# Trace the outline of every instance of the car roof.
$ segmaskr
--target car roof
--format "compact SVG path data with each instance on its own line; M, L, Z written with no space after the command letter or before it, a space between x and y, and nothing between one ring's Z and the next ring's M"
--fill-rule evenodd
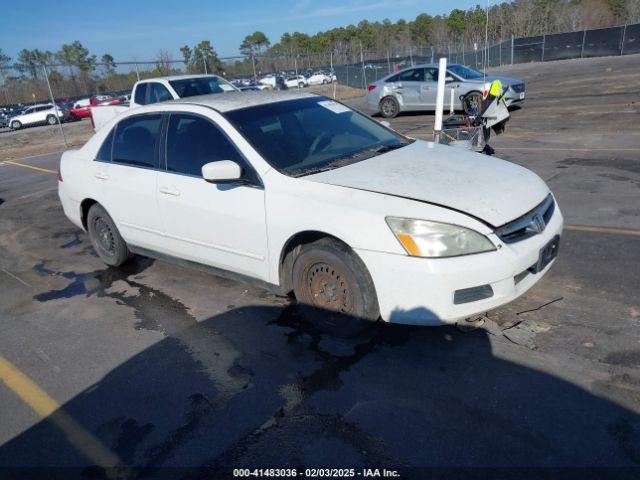
M231 92L212 94L183 98L162 103L192 104L206 106L221 112L226 112L234 110L290 100L319 97L321 96L312 93L293 91L264 91L247 91Z
M159 80L169 81L185 79L199 78L208 77L216 77L221 78L217 75L209 74L183 74L185 75L180 75L166 76L156 77L140 80L140 83L146 82L161 81Z

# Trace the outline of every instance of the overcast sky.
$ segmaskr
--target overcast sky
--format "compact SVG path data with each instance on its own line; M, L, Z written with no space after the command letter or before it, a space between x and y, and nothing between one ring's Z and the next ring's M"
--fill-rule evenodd
M116 60L153 60L160 49L168 50L175 59L180 58L179 47L185 44L192 45L204 39L210 40L220 56L232 56L238 54L238 47L244 36L256 30L264 31L273 44L278 41L282 33L297 31L311 34L334 27L357 23L361 20L380 21L385 18L410 20L423 11L433 15L449 12L453 8L468 9L479 1L459 0L147 0L64 0L21 0L7 2L0 16L0 48L13 57L23 48L56 51L61 44L79 40L94 54L111 53Z

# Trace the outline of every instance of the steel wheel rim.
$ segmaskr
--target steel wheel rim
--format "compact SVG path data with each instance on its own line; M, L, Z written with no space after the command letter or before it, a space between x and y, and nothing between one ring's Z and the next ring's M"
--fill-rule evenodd
M351 313L354 303L352 289L344 275L337 269L329 264L323 262L319 262L312 265L307 269L305 281L306 288L313 305L325 309L345 313Z
M382 107L383 113L386 115L393 115L395 112L395 106L392 101L388 100L387 100L383 102Z
M116 247L115 236L109 224L101 217L97 217L94 221L94 229L96 236L96 245L106 256L114 256Z

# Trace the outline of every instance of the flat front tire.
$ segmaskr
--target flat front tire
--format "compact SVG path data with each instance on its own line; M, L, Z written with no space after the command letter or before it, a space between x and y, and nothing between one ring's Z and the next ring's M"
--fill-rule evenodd
M385 118L393 118L397 116L400 110L400 107L398 102L395 98L391 97L384 97L380 102L380 111L381 115Z
M125 242L121 236L115 224L104 208L100 204L95 204L89 208L87 216L87 228L91 242L96 252L103 262L110 266L116 267L125 263L130 257L130 252Z
M336 334L349 336L360 332L380 317L377 298L374 285L369 273L361 259L344 244L329 237L302 246L294 262L292 274L294 293L304 315L321 329Z

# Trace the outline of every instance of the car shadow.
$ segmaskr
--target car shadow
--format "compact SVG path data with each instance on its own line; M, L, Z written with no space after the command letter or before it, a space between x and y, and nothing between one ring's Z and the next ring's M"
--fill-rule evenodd
M143 268L132 267L125 275L111 268L80 280L95 286L41 295L42 301L67 298L71 295L105 295L136 310L137 329L162 333L162 339L108 372L102 379L64 404L59 410L0 446L0 478L233 478L233 468L314 467L399 468L405 478L503 478L509 472L534 473L536 478L565 469L581 468L582 479L590 472L612 472L611 468L626 468L635 473L640 461L640 417L635 413L550 374L494 356L488 334L482 331L463 332L453 327L428 328L372 323L351 339L331 335L306 319L295 304L242 306L198 322L186 305L129 277ZM110 287L115 279L125 281L132 287L125 292ZM107 283L101 292L95 285L95 279Z

